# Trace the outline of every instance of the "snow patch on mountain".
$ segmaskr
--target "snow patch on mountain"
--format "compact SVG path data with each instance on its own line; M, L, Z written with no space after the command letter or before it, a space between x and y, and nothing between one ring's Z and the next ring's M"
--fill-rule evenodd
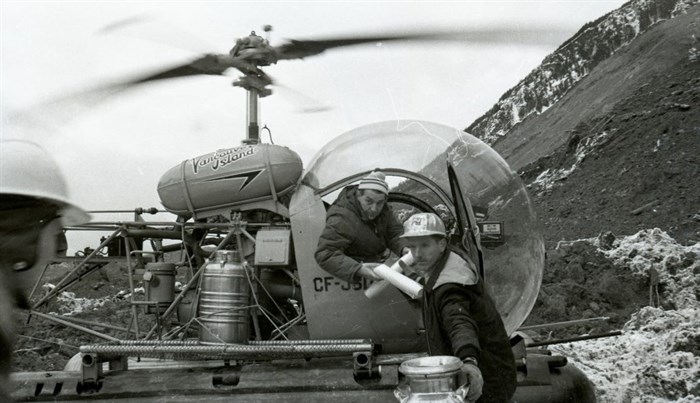
M558 169L546 169L531 183L527 185L528 188L538 192L549 190L555 186L558 182L566 179L587 156L595 152L597 148L606 143L610 138L610 134L605 131L597 135L585 138L577 144L575 154L575 161L570 167Z

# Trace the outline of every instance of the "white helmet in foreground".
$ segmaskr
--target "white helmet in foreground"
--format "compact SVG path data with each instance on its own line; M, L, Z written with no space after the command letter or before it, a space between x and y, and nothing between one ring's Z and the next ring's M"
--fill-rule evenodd
M444 237L446 236L446 231L444 223L440 217L432 213L417 213L408 218L404 223L404 232L401 238L414 237L429 236L436 235Z
M0 144L0 195L14 195L32 197L52 202L58 205L63 225L68 226L88 222L91 218L86 212L69 201L67 187L59 168L53 159L46 151L36 144L28 141L20 140L2 140Z

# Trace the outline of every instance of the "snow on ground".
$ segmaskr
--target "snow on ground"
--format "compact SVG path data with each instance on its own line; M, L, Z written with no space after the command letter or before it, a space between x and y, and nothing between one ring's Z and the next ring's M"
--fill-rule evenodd
M635 272L648 274L652 268L658 272L661 307L646 306L633 315L623 328L623 335L617 337L576 342L552 346L554 352L564 355L587 374L595 385L599 402L655 402L700 402L700 303L698 299L700 292L700 242L690 246L679 245L666 233L658 229L640 231L634 235L617 240L611 250L600 250L616 262Z
M121 299L129 298L132 294L123 289L113 296L107 296L99 298L89 298L77 297L74 292L62 291L56 298L58 305L58 312L51 312L54 314L59 314L65 316L71 316L82 313L97 310L105 306L105 304ZM55 284L47 283L42 286L48 291L55 289ZM135 294L144 293L143 287L135 288Z
M64 291L56 298L60 305L59 314L66 316L71 316L88 311L92 311L104 306L107 302L112 300L112 297L105 297L96 299L76 297L75 293L71 292L66 292Z
M555 169L546 169L527 187L530 188L534 187L540 192L548 190L554 187L556 183L565 179L574 171L581 162L599 146L609 140L609 133L604 131L595 136L584 138L577 146L575 153L576 160L569 168Z

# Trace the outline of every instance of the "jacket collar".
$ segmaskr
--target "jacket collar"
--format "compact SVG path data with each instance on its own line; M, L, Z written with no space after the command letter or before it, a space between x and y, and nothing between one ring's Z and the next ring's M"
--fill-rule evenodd
M427 291L432 291L433 287L435 284L445 266L445 264L449 256L450 252L450 248L446 247L439 259L434 264L431 268L430 273L430 277L427 279L425 287Z
M437 286L450 283L465 285L475 285L480 281L476 267L469 257L459 253L458 250L448 246L433 267L429 278L426 283L426 289L431 291Z

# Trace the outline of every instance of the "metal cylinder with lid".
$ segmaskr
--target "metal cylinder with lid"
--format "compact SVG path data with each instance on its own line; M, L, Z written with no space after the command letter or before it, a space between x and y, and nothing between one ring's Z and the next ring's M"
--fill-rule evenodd
M250 288L248 275L238 252L234 250L223 250L216 253L215 258L206 265L204 269L199 300L199 339L202 344L238 343L247 343L249 339L249 320Z
M462 363L459 358L451 356L432 356L417 358L405 361L399 366L399 372L404 376L404 380L394 392L396 398L402 403L433 402L439 401L444 402L459 403L463 402L467 389L459 388L459 374Z
M147 306L146 311L148 313L164 312L174 300L175 292L175 283L176 269L175 264L171 263L157 262L154 262L145 264L144 283L145 299L154 303Z

